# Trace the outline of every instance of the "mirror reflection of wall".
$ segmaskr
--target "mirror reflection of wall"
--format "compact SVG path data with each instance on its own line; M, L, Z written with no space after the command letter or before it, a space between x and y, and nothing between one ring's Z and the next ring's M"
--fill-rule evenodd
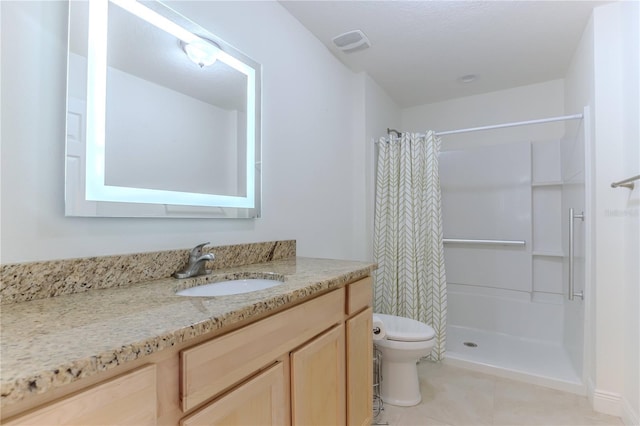
M151 193L208 195L205 209L194 208L208 218L219 214L211 215L212 199L227 200L220 207L231 207L230 215L226 212L220 217L258 217L260 208L253 199L234 206L234 199L244 200L259 192L260 173L259 165L259 66L212 35L159 4L154 5L161 12L220 49L222 59L206 67L193 62L186 55L183 42L168 32L109 1L108 8L106 87L104 113L104 156L103 185L115 190L146 190ZM89 2L70 2L70 24L68 102L68 125L86 122L85 113L92 114L85 106L91 94L91 78L86 75L91 58L88 50L89 28ZM91 139L91 132L68 131L67 152L67 215L75 215L69 204L78 205L71 192L84 192L83 171L90 173L92 157L88 157L89 165L85 165L83 144ZM184 207L163 209L159 216L181 216L190 203L177 202ZM101 215L90 210L76 209L77 215ZM121 216L137 216L129 206ZM253 211L241 212L233 211L235 207L248 207ZM141 206L144 216L149 216L150 206ZM125 201L116 198L93 201ZM168 199L160 204L172 205L172 200ZM238 72L244 68L250 69L250 73ZM142 199L133 203L146 202Z
M107 185L224 195L238 195L240 189L245 194L245 188L238 188L237 155L237 111L220 108L116 70L112 68L107 77L110 89L107 95L106 162L105 178Z

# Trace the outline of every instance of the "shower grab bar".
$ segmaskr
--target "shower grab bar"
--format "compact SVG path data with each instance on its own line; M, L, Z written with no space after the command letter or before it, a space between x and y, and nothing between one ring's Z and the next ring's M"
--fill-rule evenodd
M640 175L637 175L617 182L613 182L611 185L612 188L623 187L624 187L628 188L632 190L634 189L634 185L633 181L640 180Z
M569 278L568 298L571 302L575 297L579 297L582 300L584 300L584 295L583 291L577 292L574 291L575 280L574 271L574 225L575 219L579 219L584 221L584 213L575 214L573 208L570 208L569 211L569 254L568 252L569 264L568 270Z
M518 246L523 246L527 243L523 240L500 240L478 239L452 239L444 238L442 243L449 243L472 244L495 245Z

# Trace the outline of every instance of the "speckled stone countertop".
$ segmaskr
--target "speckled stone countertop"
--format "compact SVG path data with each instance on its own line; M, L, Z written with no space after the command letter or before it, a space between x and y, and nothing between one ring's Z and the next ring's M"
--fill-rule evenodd
M5 406L35 395L115 367L210 332L290 304L326 290L337 288L368 275L375 269L375 265L365 262L304 258L299 257L214 271L209 277L180 280L170 278L122 287L94 290L81 293L6 305L1 309L0 368L1 405ZM174 295L177 290L212 281L253 276L259 277L265 274L276 274L285 279L282 285L251 293L219 297L186 297Z

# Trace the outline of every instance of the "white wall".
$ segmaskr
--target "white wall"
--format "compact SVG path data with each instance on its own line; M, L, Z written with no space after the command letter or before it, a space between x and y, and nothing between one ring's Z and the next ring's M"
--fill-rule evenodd
M2 81L1 262L6 263L186 248L207 240L216 245L282 239L297 239L299 255L340 258L368 258L370 253L353 237L355 229L363 226L356 216L356 194L364 193L365 182L354 178L354 168L362 168L364 157L356 155L354 144L362 143L364 111L359 77L348 70L316 39L276 2L176 2L171 4L179 11L220 36L263 65L263 202L262 218L255 220L77 218L64 217L64 163L67 6L65 2L3 2L2 6Z
M593 126L586 136L592 141L585 148L592 163L587 164L586 180L593 190L587 193L587 208L591 212L590 229L592 241L591 265L587 265L591 278L588 284L586 324L587 328L585 362L590 397L596 410L622 416L625 424L640 424L640 315L639 274L640 242L640 191L632 193L626 188L612 189L609 183L638 174L640 170L639 140L640 58L640 4L636 2L617 2L595 8L592 19L585 31L566 78L566 104L568 109L575 105L591 105Z
M638 262L640 255L639 232L639 195L623 188L613 189L609 186L611 182L638 174L640 169L638 146L640 140L638 96L639 78L638 70L639 52L638 37L640 25L640 15L638 2L619 2L594 9L595 133L593 149L594 155L594 234L595 338L594 405L599 410L622 415L628 424L640 422L639 395L640 381L638 347L639 343Z
M376 146L374 142L387 135L386 128L400 129L400 108L380 86L366 74L361 74L364 87L365 127L364 148L363 153L365 160L364 172L359 178L364 180L365 187L363 203L365 210L363 217L365 218L365 231L364 236L366 259L373 259L373 237L375 205L375 177L376 169L375 165L377 160L376 151Z
M625 259L624 297L625 301L623 322L624 326L624 383L622 403L622 415L627 424L640 424L640 250L640 181L635 181L636 188L623 205L625 210L625 243L624 247ZM628 5L621 6L621 30L623 34L623 96L624 117L623 122L623 160L621 170L623 178L640 174L640 2L632 2Z

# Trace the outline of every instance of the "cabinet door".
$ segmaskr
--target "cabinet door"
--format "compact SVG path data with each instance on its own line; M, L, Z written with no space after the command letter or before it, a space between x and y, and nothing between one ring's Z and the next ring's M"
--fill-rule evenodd
M373 378L372 363L373 344L372 339L372 308L369 308L346 321L347 378L347 424L351 426L370 425L372 421Z
M49 426L60 425L129 425L133 426L156 425L157 408L156 403L156 370L155 365L150 365L115 378L31 412L6 423L7 426L45 425Z
M345 339L344 325L340 324L291 353L291 391L292 425L345 425L346 418L345 407Z
M278 363L241 385L192 414L181 420L180 425L185 426L215 425L244 426L248 425L257 426L267 425L280 426L286 424L288 405L285 399L285 373L283 361Z

